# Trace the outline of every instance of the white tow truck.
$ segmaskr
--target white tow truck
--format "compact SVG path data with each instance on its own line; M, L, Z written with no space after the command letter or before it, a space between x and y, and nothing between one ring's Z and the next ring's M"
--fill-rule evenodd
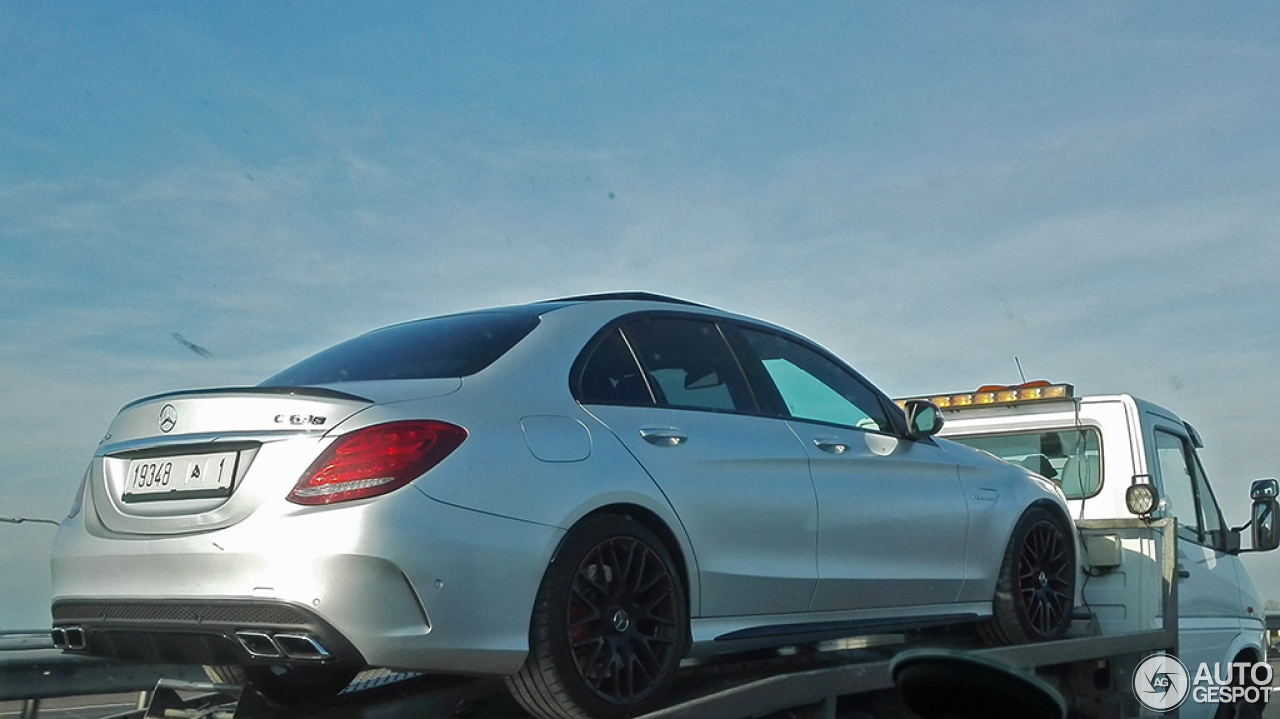
M1266 647L1263 605L1238 555L1243 551L1264 551L1276 548L1276 528L1270 500L1276 496L1276 479L1257 480L1252 485L1253 517L1244 527L1232 528L1226 523L1196 450L1204 446L1196 429L1169 410L1127 394L1076 397L1072 386L1039 381L1012 386L986 386L975 391L923 396L941 409L946 423L940 435L987 452L1056 481L1064 491L1078 526L1137 515L1153 519L1177 518L1176 552L1178 655L1188 674L1188 687L1179 714L1186 719L1260 716L1263 701L1221 701L1224 684L1230 692L1270 683L1270 671L1265 669ZM1086 573L1078 603L1091 617L1098 635L1119 635L1161 626L1160 604L1134 596L1159 582L1143 581L1135 573L1156 573L1156 562L1123 562L1125 552L1151 555L1150 540L1127 537L1122 533L1083 534ZM1242 549L1242 531L1252 525L1252 548ZM1259 698L1267 692L1252 692L1248 698Z

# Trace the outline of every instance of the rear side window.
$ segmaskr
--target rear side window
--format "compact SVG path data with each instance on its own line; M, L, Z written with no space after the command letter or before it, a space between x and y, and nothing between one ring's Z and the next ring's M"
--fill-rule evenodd
M375 330L322 351L265 380L260 386L301 386L372 380L449 378L470 376L484 369L512 348L538 325L539 318L537 314L513 312L479 312L426 319Z
M638 320L623 326L622 331L638 358L658 403L672 407L721 411L754 413L758 411L757 405L739 365L715 323L707 321L659 317Z
M636 405L653 405L655 400L630 348L623 338L619 329L614 329L597 345L584 366L580 381L579 399L585 404Z

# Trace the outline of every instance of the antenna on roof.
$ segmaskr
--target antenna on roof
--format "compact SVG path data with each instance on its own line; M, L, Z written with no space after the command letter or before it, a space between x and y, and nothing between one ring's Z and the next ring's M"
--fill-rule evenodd
M1021 382L1024 384L1026 383L1025 375L1021 366L1019 358L1015 354L1015 363L1017 367L1020 377Z

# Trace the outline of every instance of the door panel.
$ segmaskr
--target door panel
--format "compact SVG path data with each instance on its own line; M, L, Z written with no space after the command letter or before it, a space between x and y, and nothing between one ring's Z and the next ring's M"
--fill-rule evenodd
M954 603L964 583L968 512L956 465L932 440L913 441L901 437L887 399L867 382L819 348L769 329L740 326L737 331L747 372L759 385L755 394L787 420L805 450L819 503L818 559L819 581L811 610L820 611Z
M657 483L684 525L695 554L689 568L700 580L701 607L696 615L707 617L801 612L807 610L817 583L816 539L817 503L804 451L783 420L759 416L759 405L737 359L716 322L697 317L666 314L635 317L601 336L583 366L578 395L591 412L609 426Z
M610 427L655 480L679 516L694 548L702 598L701 617L803 612L808 609L817 583L816 539L817 505L804 451L783 421L751 416L649 407L595 406L589 410Z
M935 444L868 432L807 423L791 422L807 450L820 508L818 555L820 580L811 610L819 611L949 603L955 601L964 581L968 514L956 467Z

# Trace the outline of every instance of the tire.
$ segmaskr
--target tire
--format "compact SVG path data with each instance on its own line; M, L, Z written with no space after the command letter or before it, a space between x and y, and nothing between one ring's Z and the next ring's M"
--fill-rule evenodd
M651 531L630 518L606 515L586 519L570 531L546 572L538 592L530 626L530 654L519 672L505 679L509 691L528 712L543 719L617 719L654 711L670 688L688 645L688 612L684 586L667 549Z
M1024 513L1015 526L1003 558L993 602L993 616L979 626L979 634L991 645L1007 645L1047 641L1062 637L1070 626L1076 583L1076 566L1074 538L1067 521L1058 514L1042 507L1033 506Z
M1219 704L1214 714L1214 719L1261 719L1268 703L1260 698L1257 702L1242 701L1238 702L1223 702ZM1233 662L1244 662L1252 664L1256 661L1252 655L1238 655ZM1233 672L1232 686L1240 686L1237 680L1239 677ZM1251 677L1246 677L1246 686L1256 686L1253 682Z
M308 666L274 665L269 666L205 665L203 669L212 682L226 684L246 684L251 686L270 703L279 706L295 706L333 697L347 687L360 670L357 666Z

